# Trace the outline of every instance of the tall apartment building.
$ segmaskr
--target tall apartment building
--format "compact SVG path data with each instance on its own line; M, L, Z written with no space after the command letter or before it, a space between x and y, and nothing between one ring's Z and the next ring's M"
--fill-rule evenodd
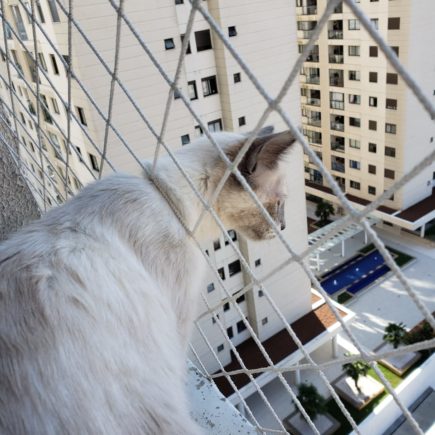
M106 2L90 2L79 0L74 1L74 18L91 43L92 49L73 25L71 65L78 80L72 80L72 101L71 144L66 145L67 119L65 109L68 85L67 73L62 60L68 61L67 20L55 0L35 1L36 19L54 46L49 43L37 25L37 57L44 74L40 72L41 112L40 124L44 153L49 161L49 178L45 180L49 195L60 201L63 194L65 166L61 159L69 155L70 172L69 189L75 194L81 181L84 185L101 172L99 157L105 138L105 121L94 107L95 102L105 118L108 112L111 77L95 53L113 70L115 49L116 11ZM210 131L227 130L248 133L255 125L267 104L203 17L197 12L180 81L180 90L187 95L193 108ZM144 118L160 133L169 87L125 23L122 23L118 77L128 95L116 83L111 121L117 130L108 130L107 156L117 170L139 174L140 167L132 154L127 151L124 141L138 159L152 158L157 141L145 125ZM297 57L295 6L284 0L262 1L247 5L229 0L211 0L202 2L271 96L277 94ZM274 312L261 289L254 285L254 290L237 297L236 304L225 303L217 314L224 327L225 335L210 314L200 318L199 324L209 343L196 330L192 342L197 356L210 373L235 362L229 343L245 347L248 353L258 351L242 318L246 319L264 343L282 333L285 337L276 344L283 359L300 360L303 356L288 339L282 322ZM6 25L8 50L11 57L12 94L22 158L27 176L42 196L42 174L37 167L39 156L36 123L36 80L31 20L27 16L28 2L10 0L5 11L11 27ZM265 285L288 322L293 323L313 352L324 346L332 353L330 341L339 329L322 299L312 296L309 280L299 265L290 264L266 281ZM188 2L165 0L157 2L125 1L125 14L169 77L174 77L190 9ZM285 236L294 250L300 252L307 248L306 214L304 196L303 154L300 147L294 147L288 166L289 195ZM251 281L242 269L240 260L222 236L202 246L233 296ZM289 255L277 240L259 244L245 240L230 229L230 234L251 267L261 279ZM181 100L175 94L168 121L165 140L173 150L187 144L202 134L201 128ZM211 270L203 281L203 292L212 308L220 303L225 296ZM300 121L300 89L296 82L281 104L295 121ZM1 93L4 104L12 110L6 63L6 46L2 39ZM286 126L278 115L272 113L267 121L279 131ZM246 397L254 392L248 381L243 380L238 386ZM221 389L236 402L240 399L224 384ZM268 374L257 379L260 384L271 382L275 377ZM105 163L103 173L111 172L110 164ZM208 311L202 302L199 314ZM12 115L9 123L14 130L15 123ZM340 311L348 319L348 311ZM133 108L130 95L138 109ZM219 360L214 357L209 344Z
M364 206L381 194L396 180L406 173L434 148L435 125L410 90L388 62L383 54L347 6L340 4L334 11L310 55L304 64L300 75L303 129L308 141L351 201L358 207ZM431 1L411 2L404 0L358 0L359 5L370 19L372 24L393 49L400 61L421 86L424 93L432 98L435 93L433 75L435 60L427 44L435 38L435 31L432 24L435 18L435 7ZM375 212L387 225L414 230L420 228L423 235L425 224L435 218L435 163L422 171ZM327 0L297 0L297 36L300 51L309 38L327 4ZM338 202L316 167L306 159L306 194Z

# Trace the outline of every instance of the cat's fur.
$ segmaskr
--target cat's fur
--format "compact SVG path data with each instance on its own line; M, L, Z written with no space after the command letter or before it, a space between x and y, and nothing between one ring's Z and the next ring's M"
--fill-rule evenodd
M13 435L96 434L199 434L202 430L190 419L184 390L185 354L199 297L202 262L201 255L163 196L149 178L114 175L85 187L76 197L50 212L0 245L0 433ZM276 221L283 226L283 198L285 194L280 166L276 163L294 141L288 132L256 139L240 165L240 169ZM271 229L233 175L228 181L215 205L218 214L225 224L254 239L272 238ZM216 186L225 169L224 163L205 138L178 151L176 155L203 196L208 197ZM156 179L190 229L201 212L200 203L170 159L166 157L158 161ZM222 133L214 137L230 158L234 158L246 138L240 134ZM208 238L218 235L217 227L207 215L197 235Z

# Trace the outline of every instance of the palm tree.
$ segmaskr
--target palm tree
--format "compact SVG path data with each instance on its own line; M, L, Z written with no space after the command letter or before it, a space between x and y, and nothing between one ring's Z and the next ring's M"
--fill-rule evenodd
M298 399L308 415L314 421L318 415L327 413L326 399L320 394L315 386L311 384L303 384L298 384L298 392L297 399Z
M356 361L349 363L344 364L342 367L346 375L353 379L355 386L359 393L361 393L361 390L358 384L358 381L361 376L366 376L370 368L369 364L362 360L356 360Z
M335 214L334 206L330 203L322 200L322 201L317 204L315 214L319 219L319 224L324 224L328 222L330 216Z
M405 344L408 340L408 333L406 329L406 325L401 322L398 324L394 323L390 323L385 327L383 339L386 342L392 344L395 350L400 344Z

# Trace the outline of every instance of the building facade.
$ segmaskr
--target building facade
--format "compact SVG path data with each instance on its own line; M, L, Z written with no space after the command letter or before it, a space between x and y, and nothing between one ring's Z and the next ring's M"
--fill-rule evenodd
M433 149L435 130L433 122L404 82L389 63L382 52L347 6L339 4L331 15L314 48L304 64L300 74L303 129L308 141L343 190L356 207L367 205L391 186L395 181L408 172ZM423 48L435 35L430 23L435 19L435 9L431 1L411 2L403 0L359 0L358 4L369 18L372 24L395 52L399 60L416 80L425 94L433 97L435 91L431 72L435 69L434 58ZM375 212L388 224L413 230L422 227L435 217L435 197L433 193L435 168L434 163L423 170ZM297 31L299 50L306 44L327 4L326 0L297 0ZM306 194L338 202L318 170L306 157Z

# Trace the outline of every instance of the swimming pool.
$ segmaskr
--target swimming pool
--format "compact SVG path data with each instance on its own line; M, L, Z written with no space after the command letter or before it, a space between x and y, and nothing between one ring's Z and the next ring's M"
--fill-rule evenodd
M382 256L377 250L365 255L355 257L344 264L339 266L324 276L326 278L321 281L322 286L328 294L333 294L341 290L345 289L350 293L354 294L366 287L378 278L386 273L391 269L386 265Z

